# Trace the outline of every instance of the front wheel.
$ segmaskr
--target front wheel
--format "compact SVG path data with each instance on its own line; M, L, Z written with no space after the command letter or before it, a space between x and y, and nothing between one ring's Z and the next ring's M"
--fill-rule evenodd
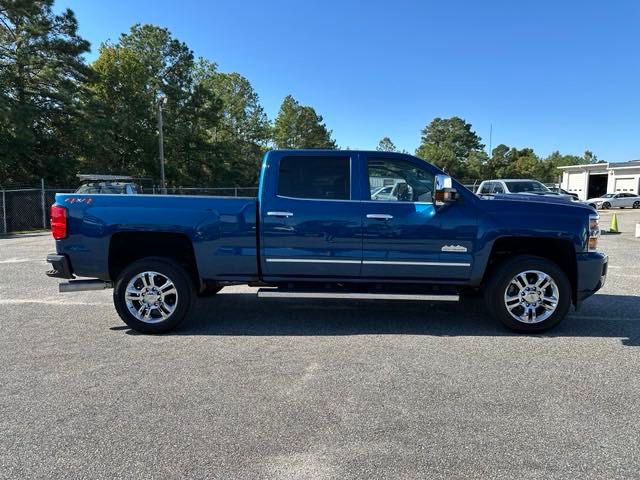
M611 204L608 202L604 202L602 205L602 209L609 209L611 208Z
M485 290L485 300L491 315L513 331L527 333L539 332L555 327L566 315L571 303L571 287L567 276L554 262L541 257L521 255L506 261L495 270Z
M114 289L114 305L121 319L131 328L142 333L163 333L174 329L184 320L190 309L194 295L193 283L183 268L171 259L152 257L136 261L123 270L116 282Z

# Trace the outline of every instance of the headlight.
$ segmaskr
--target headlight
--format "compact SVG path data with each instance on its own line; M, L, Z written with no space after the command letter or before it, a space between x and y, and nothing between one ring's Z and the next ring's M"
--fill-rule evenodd
M599 215L589 215L589 228L588 247L588 251L596 251L598 244L598 240L601 234L599 223Z

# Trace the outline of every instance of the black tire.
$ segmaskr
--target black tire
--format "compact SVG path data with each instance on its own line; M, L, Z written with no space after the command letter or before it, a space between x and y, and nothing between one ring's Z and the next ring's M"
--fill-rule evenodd
M636 209L640 208L640 201L635 201L632 208Z
M485 304L493 317L515 332L526 333L542 332L555 326L566 316L571 304L571 286L566 274L557 264L545 258L527 255L520 255L505 261L496 268L490 278L485 289ZM519 274L528 271L538 271L550 276L557 287L558 301L555 309L549 317L537 323L528 323L515 319L509 312L505 303L505 297L508 288L513 288L512 280ZM545 313L543 307L539 307L539 311Z
M177 327L186 317L192 305L195 290L191 278L183 268L171 259L160 257L147 257L134 262L123 270L116 281L113 296L115 308L123 321L131 328L141 333L154 334L169 332ZM132 279L145 272L153 272L158 274L173 283L176 293L166 297L166 303L169 307L173 306L173 310L169 313L155 306L145 307L144 312L152 311L150 321L143 321L139 319L131 312L126 295L127 288ZM132 308L134 309L143 304L142 300L132 300ZM167 319L162 319L162 315L166 315ZM149 282L149 275L144 278ZM144 289L143 283L138 283ZM164 283L155 286L162 287ZM151 285L155 284L152 278ZM165 301L165 296L160 299ZM139 298L144 298L141 294ZM153 315L157 315L154 319Z
M604 202L602 205L602 209L609 209L611 208L611 204L608 202Z

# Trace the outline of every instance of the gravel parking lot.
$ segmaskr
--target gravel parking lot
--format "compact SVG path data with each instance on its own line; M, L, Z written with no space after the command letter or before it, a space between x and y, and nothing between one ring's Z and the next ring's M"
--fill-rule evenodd
M124 327L111 305L111 291L57 294L57 281L44 276L46 254L55 248L49 234L0 238L0 478L243 478L250 479L443 478L639 478L640 453L640 239L633 238L640 211L615 211L622 234L602 236L601 246L611 256L607 286L549 334L533 336L512 335L487 316L478 299L455 305L258 300L251 288L229 287L215 298L199 300L190 321L172 336L142 336ZM601 212L604 226L608 226L612 212Z

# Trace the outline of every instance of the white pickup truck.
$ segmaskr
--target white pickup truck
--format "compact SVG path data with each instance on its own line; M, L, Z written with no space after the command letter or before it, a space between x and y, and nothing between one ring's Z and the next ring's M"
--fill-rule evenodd
M551 196L557 198L563 198L569 201L573 200L572 196L552 191L542 183L536 180L528 179L497 179L495 180L485 180L480 184L476 193L480 198L491 198L497 194L523 194L534 195Z

